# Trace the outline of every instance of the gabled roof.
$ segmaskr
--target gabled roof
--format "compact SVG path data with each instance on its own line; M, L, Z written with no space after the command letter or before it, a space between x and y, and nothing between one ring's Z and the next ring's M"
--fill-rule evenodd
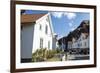
M21 17L21 21L22 25L24 23L30 23L34 22L46 14L22 14Z

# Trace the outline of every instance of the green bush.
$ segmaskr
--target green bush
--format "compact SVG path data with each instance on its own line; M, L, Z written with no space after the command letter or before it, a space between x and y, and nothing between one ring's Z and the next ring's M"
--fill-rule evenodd
M46 60L51 58L54 57L55 54L61 53L61 50L58 49L54 50L48 50L45 48L40 48L42 49L37 49L32 55L32 60L33 62L37 62L46 61Z

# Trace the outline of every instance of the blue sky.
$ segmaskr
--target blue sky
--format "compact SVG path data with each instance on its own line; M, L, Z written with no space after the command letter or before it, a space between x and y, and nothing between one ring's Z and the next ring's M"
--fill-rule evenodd
M54 12L50 11L42 11L30 10L26 10L25 13L28 14L35 14L46 13L50 12L52 22L54 31L58 36L58 38L65 36L67 36L69 32L73 31L74 29L78 27L83 20L90 20L90 14L89 13L75 12L66 12L56 11L58 12L52 11Z

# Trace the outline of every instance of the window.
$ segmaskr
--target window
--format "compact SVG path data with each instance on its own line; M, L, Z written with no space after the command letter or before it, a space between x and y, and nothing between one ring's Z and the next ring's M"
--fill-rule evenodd
M45 30L45 34L49 33L48 32L48 26L46 24Z
M43 48L43 38L40 38L40 48Z
M86 46L86 42L84 42L84 46Z
M78 49L80 46L80 44L78 44Z
M47 16L46 21L49 22L49 16Z
M39 28L41 31L42 27L41 24Z
M81 41L81 38L78 40Z
M50 41L48 41L48 49L50 49Z
M82 47L82 43L80 43L81 48Z
M46 20L49 25L51 24L50 21L49 16L47 16Z
M77 47L78 45L78 48L82 47L82 43L78 43Z

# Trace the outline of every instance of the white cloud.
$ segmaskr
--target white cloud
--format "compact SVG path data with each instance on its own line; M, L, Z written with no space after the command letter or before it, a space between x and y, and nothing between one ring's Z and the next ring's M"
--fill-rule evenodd
M71 28L72 27L74 22L73 21L72 19L68 24Z
M76 13L69 12L65 12L64 15L68 17L66 18L70 19L68 20L75 19L76 15Z
M72 29L71 27L71 31L72 31L76 28L74 26Z
M73 24L71 23L69 23L69 25L71 28Z
M61 18L63 14L63 12L51 12L52 15L56 18Z
M52 15L56 18L61 18L62 16L66 16L69 20L74 19L75 19L76 15L76 13L70 12L51 12Z

